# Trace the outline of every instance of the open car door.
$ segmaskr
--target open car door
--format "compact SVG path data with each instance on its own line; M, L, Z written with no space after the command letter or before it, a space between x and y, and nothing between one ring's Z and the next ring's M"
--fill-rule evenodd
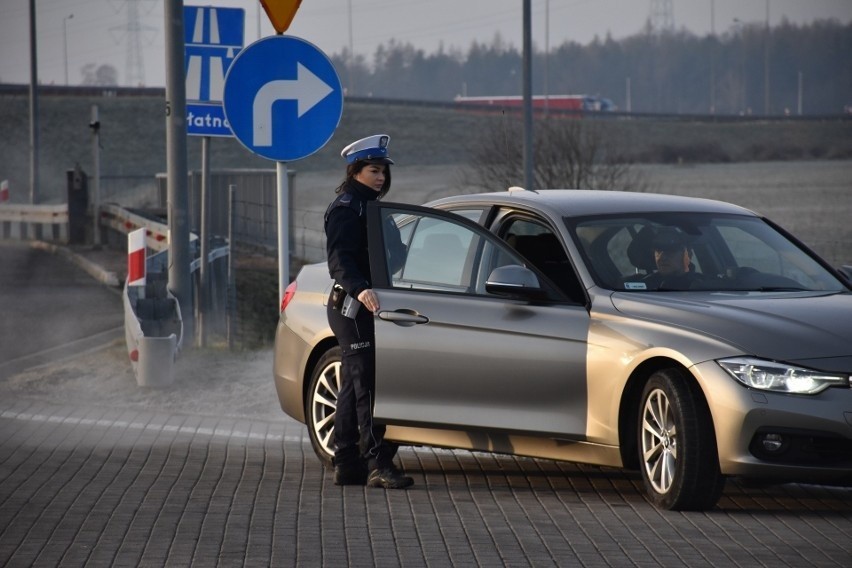
M570 302L543 282L508 245L482 227L455 214L429 208L376 201L367 208L372 285L382 305L376 319L377 364L375 418L385 424L545 434L576 440L585 439L587 412L586 361L589 315L584 306Z

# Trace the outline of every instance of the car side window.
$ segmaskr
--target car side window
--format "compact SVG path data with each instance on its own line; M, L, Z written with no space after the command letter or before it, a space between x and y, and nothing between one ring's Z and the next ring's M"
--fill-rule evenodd
M394 283L403 283L408 287L414 287L418 284L443 287L455 290L463 290L469 287L470 280L465 269L475 239L473 234L465 228L442 220L430 218L421 218L416 221L409 236L407 257L403 267L394 275Z
M523 217L508 219L501 229L501 233L507 244L517 251L534 267L549 280L564 294L571 299L581 304L584 300L584 294L578 278L570 262L563 245L554 231L548 226L541 222Z
M485 214L486 210L483 208L472 208L468 209L447 209L447 211L450 211L455 214L461 216L470 220L475 223L482 224Z
M461 222L442 216L389 211L384 211L397 227L407 250L401 266L390 266L390 255L386 255L385 265L390 276L390 284L393 288L484 295L489 295L485 290L485 281L494 268L509 264L524 265L524 260L508 248L496 245ZM386 240L394 235L383 222L383 230Z

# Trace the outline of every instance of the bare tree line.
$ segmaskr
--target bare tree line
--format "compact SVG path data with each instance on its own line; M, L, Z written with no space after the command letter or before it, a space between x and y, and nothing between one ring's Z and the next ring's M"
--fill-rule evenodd
M852 52L852 25L828 19L801 26L785 22L768 30L761 23L737 24L722 34L698 36L685 31L657 35L649 28L625 39L602 38L583 46L572 41L552 48L547 55L538 48L533 57L533 93L542 94L547 83L548 94L596 94L612 99L623 110L693 114L764 114L767 91L766 68L769 76L769 114L797 113L801 101L803 114L839 114L851 103L852 67L848 63L848 54ZM426 100L451 100L458 95L517 95L521 94L522 60L520 51L497 35L490 44L474 42L466 51L456 48L427 53L407 43L393 40L377 49L371 60L359 55L354 57L346 50L331 57L350 95ZM549 70L546 83L543 69Z
M620 151L612 138L597 121L568 118L552 118L538 117L534 124L533 161L533 175L536 188L552 188L645 191L649 189L649 183L635 167L631 159ZM523 147L522 122L517 115L504 115L502 120L489 122L472 149L466 183L488 189L516 185L523 179Z

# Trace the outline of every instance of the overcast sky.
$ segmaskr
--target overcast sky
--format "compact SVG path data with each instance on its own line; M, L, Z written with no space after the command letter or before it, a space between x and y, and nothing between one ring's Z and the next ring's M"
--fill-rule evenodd
M490 43L498 32L505 41L519 48L522 42L522 0L304 0L287 34L308 40L330 56L350 46L370 62L377 46L392 39L409 43L427 52L455 47L465 52L473 41ZM41 83L65 84L66 62L70 84L79 84L82 77L80 70L86 63L113 65L118 71L120 84L125 84L125 68L132 55L132 37L136 37L142 53L143 75L147 86L165 85L163 0L37 0L38 76ZM617 39L639 32L649 18L651 0L532 0L533 40L539 50L571 40L585 44L608 33ZM709 34L714 21L716 34L729 32L735 19L745 22L764 22L768 1L771 25L776 25L784 18L799 24L832 17L844 23L852 23L852 0L672 0L675 26L702 35ZM29 51L29 0L0 0L0 83L28 83L30 74ZM274 33L258 1L249 0L209 0L185 4L246 9L246 44ZM138 15L136 22L127 17L135 11Z

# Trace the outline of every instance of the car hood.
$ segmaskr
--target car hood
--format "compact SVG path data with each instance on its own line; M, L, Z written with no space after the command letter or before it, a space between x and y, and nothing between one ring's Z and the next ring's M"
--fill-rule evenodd
M611 297L614 307L623 315L690 330L696 333L711 336L739 349L745 354L773 360L790 362L833 372L852 372L852 293L790 293L780 294L758 293L636 293L614 292Z

